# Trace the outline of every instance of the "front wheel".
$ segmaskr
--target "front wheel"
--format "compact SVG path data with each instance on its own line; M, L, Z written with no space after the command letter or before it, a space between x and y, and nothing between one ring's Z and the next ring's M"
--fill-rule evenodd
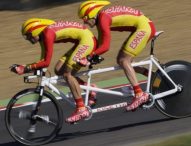
M190 87L191 81L191 65L189 62L183 61L173 61L164 65L164 69L166 72L176 84L181 86L182 87L182 91L175 93L175 94L164 97L155 101L155 104L158 110L164 114L170 117L177 118L181 118L191 116L191 91ZM164 75L159 71L157 71L151 83L151 93L154 95L168 90L173 88L172 84L168 81Z
M20 92L13 97L8 104L7 107L5 114L5 120L6 126L11 136L17 141L23 144L28 145L42 145L48 142L54 138L60 130L62 125L63 117L62 111L57 101L53 95L46 91L45 90L42 99L39 95L39 90L32 88L30 89L26 89ZM37 105L39 105L38 109Z

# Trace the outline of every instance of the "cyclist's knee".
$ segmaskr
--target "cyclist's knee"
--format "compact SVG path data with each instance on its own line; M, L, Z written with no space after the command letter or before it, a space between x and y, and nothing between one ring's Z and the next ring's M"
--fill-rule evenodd
M55 74L61 76L59 75L63 75L64 69L65 67L64 62L63 62L59 60L56 65L54 69Z
M121 66L122 66L123 62L124 64L124 59L122 58L117 58L117 64Z
M56 75L60 75L60 73L55 67L54 71Z
M132 60L132 57L128 56L122 56L117 58L117 63L121 66L125 66L127 64L131 64Z
M65 72L63 73L63 77L65 80L69 80L72 76L71 72Z
M59 76L63 75L63 71L62 70L57 68L56 66L54 69L55 74Z
M122 67L126 66L131 63L126 59L122 58L118 60L117 63Z
M125 52L121 50L118 55L117 58L117 62L119 65L123 65L125 63L131 63L133 59L133 57L131 55L124 53Z
M55 74L59 76L63 76L63 78L67 80L71 78L73 76L72 73L73 72L68 71L65 69L66 70L60 69L55 68Z

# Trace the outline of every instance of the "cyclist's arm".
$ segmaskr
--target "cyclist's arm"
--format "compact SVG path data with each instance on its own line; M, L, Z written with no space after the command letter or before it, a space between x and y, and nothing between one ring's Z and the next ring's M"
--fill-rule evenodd
M42 40L40 40L42 54L41 52L41 60L39 62L30 64L28 65L31 70L38 69L46 67L48 67L51 61L53 50L53 46L55 38L55 32L50 29L45 29L43 32Z
M100 42L98 43L100 43L99 46L92 54L95 54L100 55L108 51L110 47L111 36L110 27L111 23L111 19L108 15L104 13L100 13L100 15L98 15L98 24L99 34L98 38Z

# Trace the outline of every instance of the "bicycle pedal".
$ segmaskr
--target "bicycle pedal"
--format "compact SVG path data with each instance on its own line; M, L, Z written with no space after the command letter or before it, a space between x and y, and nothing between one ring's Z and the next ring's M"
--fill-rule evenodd
M149 100L145 103L140 106L144 109L150 109L152 106L153 108L153 106L155 102L155 100L152 94L150 92L149 95Z
M30 132L31 134L36 132L36 125L31 125L29 129L28 130L29 134Z
M79 121L77 122L72 122L68 123L67 121L67 123L71 125L76 125L80 122Z
M41 119L47 123L51 122L50 121L49 116L45 115L41 115L41 117L40 115Z

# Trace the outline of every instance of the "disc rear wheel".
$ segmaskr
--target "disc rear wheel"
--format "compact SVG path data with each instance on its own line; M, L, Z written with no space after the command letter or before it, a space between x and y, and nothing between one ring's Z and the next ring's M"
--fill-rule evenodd
M176 84L180 86L181 90L175 94L164 97L155 101L155 104L158 110L162 112L164 114L170 117L177 118L181 118L191 116L191 90L190 86L191 82L191 65L189 62L181 61L173 61L164 65L164 69L171 78ZM170 89L173 89L174 87L160 71L157 71L151 83L151 93L154 95L158 93L161 93Z

